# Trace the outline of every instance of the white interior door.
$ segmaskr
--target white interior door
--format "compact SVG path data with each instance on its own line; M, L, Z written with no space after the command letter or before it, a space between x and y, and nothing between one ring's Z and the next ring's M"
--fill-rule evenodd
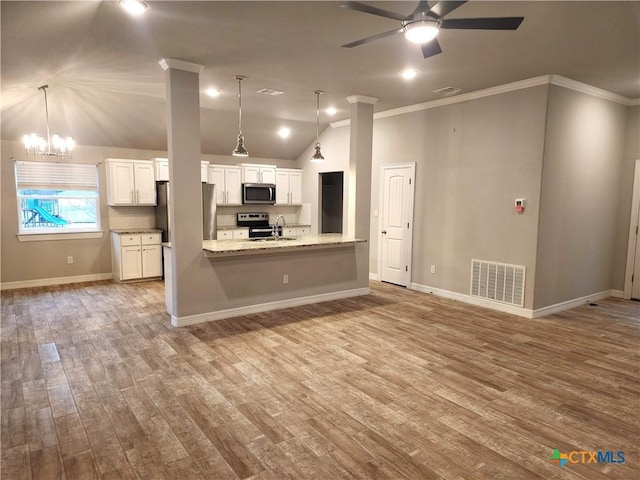
M640 235L639 231L640 219L640 208L638 208L638 217L636 218L635 237L636 244L635 249L635 254L633 274L631 298L640 300ZM634 232L632 230L631 234L632 236Z
M636 160L631 215L629 229L629 237L627 255L627 261L623 297L627 299L631 298L640 300L640 201L640 160Z
M381 166L381 203L379 272L381 281L397 284L405 287L409 285L411 278L411 257L415 164L390 164Z

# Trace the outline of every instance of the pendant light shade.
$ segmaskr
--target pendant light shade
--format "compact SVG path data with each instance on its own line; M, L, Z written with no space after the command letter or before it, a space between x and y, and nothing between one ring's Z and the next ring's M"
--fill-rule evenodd
M242 121L241 98L241 81L247 77L240 75L236 75L235 78L238 82L238 89L239 111L239 132L237 136L237 144L235 148L232 153L233 156L245 157L250 156L244 145L244 137L242 131Z
M315 163L319 163L324 161L325 159L322 154L320 145L319 140L319 117L320 111L319 102L319 98L323 91L317 90L313 92L317 96L316 108L317 106L316 113L316 135L315 152L311 158L311 162Z

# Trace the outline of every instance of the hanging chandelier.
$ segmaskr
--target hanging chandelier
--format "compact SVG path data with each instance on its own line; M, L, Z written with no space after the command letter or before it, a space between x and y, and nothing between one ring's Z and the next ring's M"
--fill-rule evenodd
M49 85L44 85L37 88L44 93L45 112L47 133L47 139L38 136L34 133L22 136L22 140L28 155L39 155L61 157L70 156L72 151L76 144L71 137L63 138L56 134L51 137L49 125L49 118L47 96L46 90Z
M248 157L249 155L248 151L244 148L244 137L242 133L242 121L241 98L241 81L247 77L240 75L236 75L235 78L238 82L238 89L239 111L239 132L237 136L237 144L235 148L232 153L233 156Z
M313 92L317 98L316 107L317 105L316 114L316 135L315 152L311 158L311 162L315 163L319 163L325 160L321 152L319 140L319 116L320 112L319 103L319 98L322 93L323 95L323 90L317 90Z

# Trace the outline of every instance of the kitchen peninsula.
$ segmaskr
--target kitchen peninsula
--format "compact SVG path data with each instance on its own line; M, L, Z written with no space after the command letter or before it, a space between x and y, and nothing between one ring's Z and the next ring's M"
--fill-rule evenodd
M367 241L340 234L319 234L292 238L248 240L203 240L200 272L208 279L208 285L193 285L196 288L208 290L206 304L199 307L204 313L182 317L176 316L172 303L172 249L169 243L164 243L165 295L167 311L171 316L171 325L182 326L265 311L336 299L368 294Z

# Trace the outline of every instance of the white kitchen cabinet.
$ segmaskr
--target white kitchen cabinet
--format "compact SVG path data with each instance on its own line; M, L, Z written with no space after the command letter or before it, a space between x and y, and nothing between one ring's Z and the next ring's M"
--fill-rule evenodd
M155 172L154 163L149 161L132 160L122 159L106 159L107 204L111 206L156 205Z
M283 230L283 236L286 237L295 237L309 234L309 227L285 227Z
M154 158L155 174L155 181L169 181L169 162L167 158ZM209 163L205 161L201 161L201 173L200 178L202 182L206 183L208 176L208 169Z
M162 271L161 233L123 234L112 232L112 266L114 279L118 281L126 281L162 277Z
M208 170L209 162L205 161L201 161L201 183L207 183L208 177Z
M208 165L208 174L207 183L216 185L217 205L242 205L242 193L241 168L238 166L216 165Z
M154 158L155 180L158 181L169 181L169 162L167 158Z
M274 184L276 177L276 165L244 164L240 164L242 171L242 183L259 183Z
M217 233L217 240L231 240L248 239L249 237L248 232L248 228L243 228L239 229L231 229L219 230Z
M276 205L302 205L302 170L296 169L282 169L278 168L276 171Z

